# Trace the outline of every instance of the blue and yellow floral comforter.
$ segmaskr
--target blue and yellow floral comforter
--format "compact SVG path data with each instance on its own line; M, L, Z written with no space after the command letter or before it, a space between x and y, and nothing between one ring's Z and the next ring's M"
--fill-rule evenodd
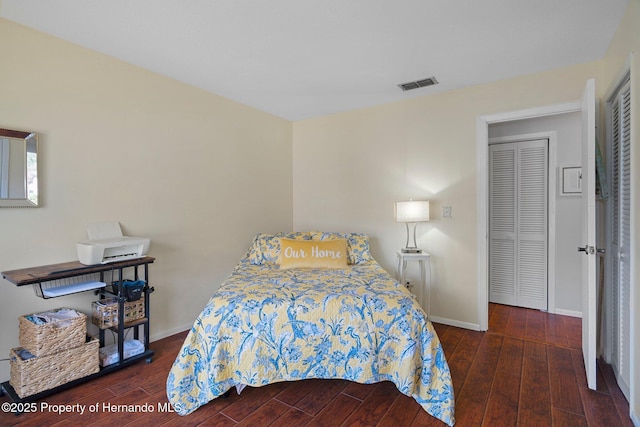
M403 394L411 396L430 414L450 425L454 425L454 392L449 369L437 335L415 298L373 260L338 270L314 269L282 270L275 264L254 265L245 257L202 311L189 333L174 363L167 380L167 395L176 412L182 415L188 414L237 385L260 386L276 382L316 378L331 379L340 378L362 383L392 381Z

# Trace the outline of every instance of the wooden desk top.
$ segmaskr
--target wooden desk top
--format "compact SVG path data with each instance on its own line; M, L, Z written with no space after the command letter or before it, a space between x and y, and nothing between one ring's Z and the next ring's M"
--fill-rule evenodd
M2 272L3 278L18 286L22 286L87 274L109 271L121 268L153 263L155 259L154 257L145 256L145 257L103 264L92 265L88 266L76 261L41 266L14 270Z

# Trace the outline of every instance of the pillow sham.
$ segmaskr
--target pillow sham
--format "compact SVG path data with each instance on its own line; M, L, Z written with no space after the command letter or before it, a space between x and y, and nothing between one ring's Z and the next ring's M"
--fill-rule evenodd
M321 241L317 240L300 240L280 238L280 254L279 263L281 269L308 268L318 268L337 269L347 267L347 240L339 238Z
M346 239L347 243L347 249L348 263L353 265L356 264L367 263L373 261L373 258L370 253L369 240L367 235L363 233L347 233L325 232L313 231L309 233L312 240L321 240Z
M283 238L299 240L310 240L311 236L309 232L280 232L272 234L260 233L255 236L249 252L249 260L251 264L260 265L267 263L277 263L280 252L280 239Z

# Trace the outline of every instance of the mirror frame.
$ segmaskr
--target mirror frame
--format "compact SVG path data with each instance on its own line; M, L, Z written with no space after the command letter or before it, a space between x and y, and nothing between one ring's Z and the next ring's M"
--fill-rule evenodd
M15 208L16 207L38 207L40 198L37 179L31 184L27 178L27 168L25 167L24 185L25 187L25 198L0 198L0 208L5 207ZM36 132L20 131L0 128L0 138L19 140L23 141L25 164L26 166L27 148L28 144L32 143L35 144L36 164L36 178L38 174L38 140ZM33 190L35 190L35 200L28 199L28 193Z

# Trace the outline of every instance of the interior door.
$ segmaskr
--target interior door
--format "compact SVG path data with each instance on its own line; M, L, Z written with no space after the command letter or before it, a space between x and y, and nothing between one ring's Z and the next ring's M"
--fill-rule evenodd
M596 289L596 249L595 204L595 81L592 79L587 82L582 99L582 232L582 246L577 249L583 253L582 264L582 347L588 385L590 389L596 389L596 338L597 334L596 315L597 294Z
M610 223L611 238L610 245L611 284L610 289L610 302L607 308L611 317L611 329L608 333L611 352L611 363L620 388L628 400L630 395L631 371L630 357L631 323L630 293L632 288L631 277L631 198L632 194L631 165L631 147L630 122L632 118L630 80L627 76L624 81L608 101L609 116L607 125L610 129L610 148L611 185L610 198L611 202Z
M548 310L547 258L548 202L548 141L543 139L519 142L518 184L518 305L541 310Z
M543 310L548 309L547 296L548 291L547 274L547 236L548 216L547 209L548 139L536 139L489 145L489 302Z
M493 303L517 305L517 183L517 143L510 143L489 145L489 301Z

